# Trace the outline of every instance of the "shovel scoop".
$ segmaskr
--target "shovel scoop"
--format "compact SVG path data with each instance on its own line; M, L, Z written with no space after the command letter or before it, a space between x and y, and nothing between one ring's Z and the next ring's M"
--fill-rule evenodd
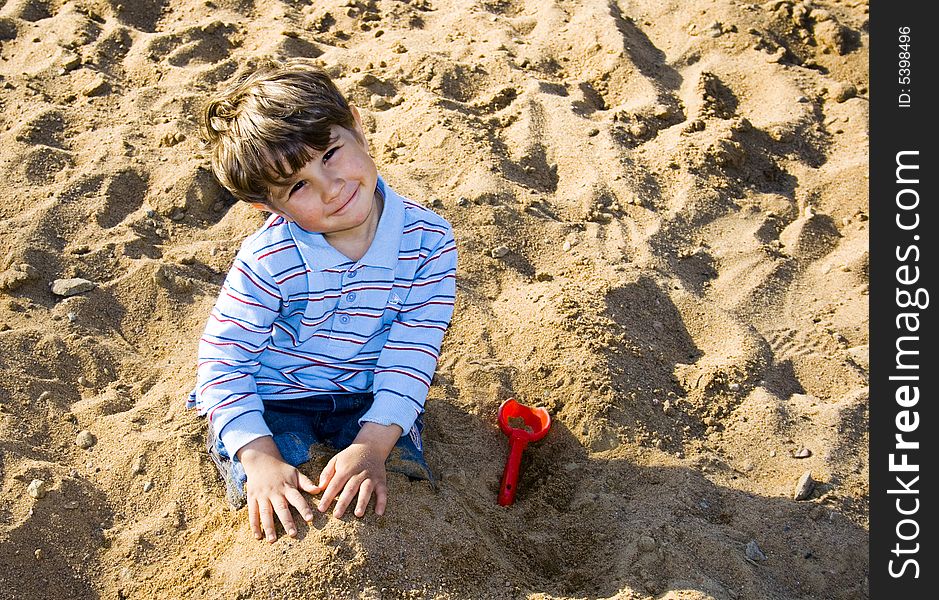
M515 498L518 478L522 454L528 443L540 440L547 434L551 424L551 417L544 408L532 408L517 402L514 398L510 398L501 404L498 413L499 428L508 436L510 445L508 458L504 471L498 497L498 505L505 506L512 504Z

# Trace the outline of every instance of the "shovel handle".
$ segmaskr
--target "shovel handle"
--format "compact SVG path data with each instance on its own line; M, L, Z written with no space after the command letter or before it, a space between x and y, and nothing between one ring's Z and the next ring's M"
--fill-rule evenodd
M514 502L522 454L524 450L527 446L529 442L511 436L509 454L505 467L500 487L498 499L498 504L502 506L508 506Z

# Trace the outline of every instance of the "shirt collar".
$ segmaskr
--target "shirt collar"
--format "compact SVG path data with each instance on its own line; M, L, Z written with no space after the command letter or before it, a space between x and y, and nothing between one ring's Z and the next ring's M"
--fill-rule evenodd
M384 207L372 243L364 256L355 264L392 269L396 266L404 224L405 214L403 199L386 184L379 175L377 183L377 191L384 196ZM309 232L289 221L287 226L293 239L300 249L308 268L312 271L322 271L352 262L349 258L330 245L322 234Z

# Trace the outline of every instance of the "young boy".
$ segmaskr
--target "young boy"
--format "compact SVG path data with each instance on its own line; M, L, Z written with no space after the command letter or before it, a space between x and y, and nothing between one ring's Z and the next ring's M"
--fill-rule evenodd
M383 514L387 499L385 461L395 451L388 468L433 481L422 454L421 416L443 336L451 318L455 296L456 249L450 224L432 211L395 193L378 175L364 135L361 118L326 75L304 61L268 62L242 77L206 105L202 122L217 179L236 197L272 214L261 229L245 240L226 279L199 345L198 381L189 403L209 418L209 450L228 486L228 498L236 507L247 501L250 527L258 539L277 540L275 515L289 536L297 535L290 506L309 522L314 516L301 491L322 495L317 507L322 513L336 500L334 515L340 518L354 500L354 515L362 517L374 493L376 514ZM315 484L295 468L310 459L317 443L326 443L338 449Z

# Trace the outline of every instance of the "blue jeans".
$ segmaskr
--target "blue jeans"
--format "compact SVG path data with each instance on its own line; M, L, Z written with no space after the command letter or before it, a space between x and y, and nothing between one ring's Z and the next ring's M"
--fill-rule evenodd
M370 407L373 401L372 393L354 394L325 394L306 398L282 401L265 402L263 416L273 435L273 439L285 461L295 467L309 461L315 453L317 444L324 444L341 451L353 442L360 429L358 421ZM435 481L424 459L421 436L423 420L419 417L408 434L401 437L386 462L386 470L404 474L410 478L427 480L435 487ZM237 457L231 458L221 441L210 426L206 447L226 486L226 497L234 509L246 505L245 482L247 478L243 466Z

